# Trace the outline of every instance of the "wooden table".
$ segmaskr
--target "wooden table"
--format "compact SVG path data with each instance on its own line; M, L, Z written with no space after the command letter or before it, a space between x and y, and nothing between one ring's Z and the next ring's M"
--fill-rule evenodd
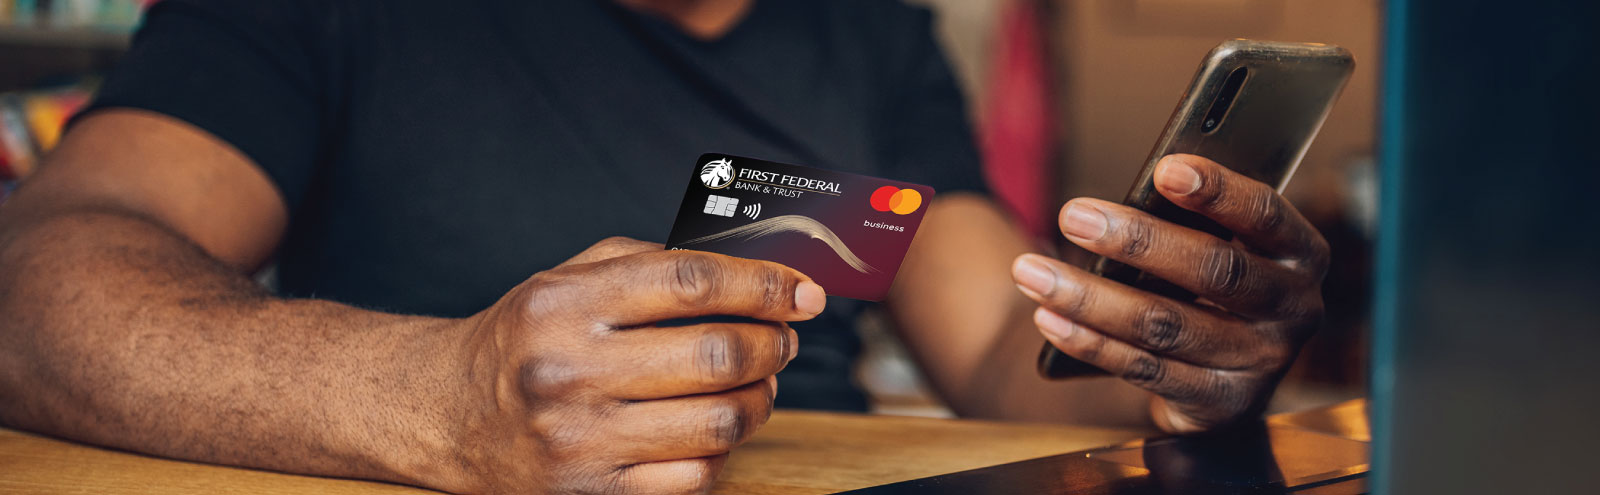
M777 411L766 426L732 455L714 492L732 494L818 494L865 487L1102 446L1150 435L1149 431L1068 426L791 411ZM0 493L58 494L75 493L116 494L203 494L226 493L280 494L326 493L331 494L435 493L425 490L381 483L318 478L161 459L80 445L0 428ZM1366 433L1362 401L1355 401L1317 412L1273 417L1272 421L1318 426L1329 417L1361 416L1360 433Z

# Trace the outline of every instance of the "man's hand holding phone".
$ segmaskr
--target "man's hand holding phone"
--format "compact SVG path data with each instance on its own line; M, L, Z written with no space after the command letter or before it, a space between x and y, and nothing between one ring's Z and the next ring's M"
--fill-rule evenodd
M1160 277L1202 297L1200 302L1184 304L1090 274L1085 270L1035 254L1019 256L1013 265L1013 276L1022 292L1040 304L1034 320L1048 341L1063 352L1157 394L1150 407L1151 419L1163 430L1180 433L1199 431L1259 414L1304 341L1314 332L1324 314L1320 286L1327 269L1330 250L1325 240L1291 204L1268 185L1249 179L1201 156L1177 155L1165 156L1154 173L1158 192L1176 205L1204 215L1232 231L1237 240L1229 241L1163 220L1131 207L1083 197L1068 202L1061 211L1060 226L1067 239L1080 247Z

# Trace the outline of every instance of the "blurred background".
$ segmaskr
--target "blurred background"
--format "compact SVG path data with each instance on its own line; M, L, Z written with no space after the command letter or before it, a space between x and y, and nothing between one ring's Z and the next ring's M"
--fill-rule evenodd
M1056 242L1054 215L1061 202L1076 195L1121 200L1204 54L1217 43L1232 38L1331 43L1348 48L1358 60L1357 71L1285 193L1322 231L1334 248L1335 260L1325 286L1328 324L1308 345L1273 401L1272 412L1305 409L1365 395L1369 310L1370 253L1376 198L1373 164L1381 2L1377 0L1322 2L1282 0L907 0L935 10L943 43L966 91L991 182L998 196L1045 248L1059 250L1065 259L1084 260L1084 255ZM39 166L39 157L56 143L62 123L88 100L99 78L126 48L142 9L156 0L0 0L0 201ZM857 373L881 413L941 416L950 414L927 390L916 367L880 315L868 314L861 325L868 351Z

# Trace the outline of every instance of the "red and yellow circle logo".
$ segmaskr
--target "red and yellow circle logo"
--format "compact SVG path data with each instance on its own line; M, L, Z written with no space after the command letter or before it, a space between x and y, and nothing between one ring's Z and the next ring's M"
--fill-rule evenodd
M892 186L883 186L874 191L870 198L870 204L875 210L880 211L892 212L901 215L905 215L917 211L923 201L920 192L910 189L903 189Z

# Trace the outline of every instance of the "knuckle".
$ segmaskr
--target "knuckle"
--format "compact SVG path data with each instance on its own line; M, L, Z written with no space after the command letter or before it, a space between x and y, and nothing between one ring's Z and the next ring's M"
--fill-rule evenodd
M1218 411L1221 418L1235 418L1244 414L1254 407L1256 393L1252 391L1254 380L1241 376L1223 376L1213 372L1202 391L1206 402L1213 405Z
M1091 309L1097 306L1095 302L1098 293L1092 284L1070 284L1075 288L1071 290L1056 289L1049 295L1050 309L1069 319L1081 317ZM1058 283L1058 287L1062 284Z
M1295 335L1297 331L1293 326L1275 322L1264 325L1264 329L1258 328L1252 333L1260 338L1250 339L1252 345L1246 350L1242 350L1242 356L1232 368L1238 370L1248 370L1258 372L1276 372L1291 365L1296 355L1301 339Z
M1257 370L1276 373L1288 367L1294 359L1296 353L1292 346L1280 344L1267 346L1259 352L1260 359L1253 368Z
M586 479L575 475L573 482L568 483L555 493L585 494L594 493L636 493L642 489L635 480L634 471L636 466L618 466L611 471Z
M576 460L583 450L583 446L595 432L587 422L562 421L556 422L541 430L539 437L540 445L549 457L558 461Z
M1261 304L1262 312L1270 316L1272 320L1290 325L1290 330L1296 330L1306 327L1313 327L1320 323L1323 316L1323 304L1318 290L1310 293L1281 290L1265 291L1267 295L1265 299Z
M604 258L609 258L626 251L627 247L634 241L625 237L617 236L614 236L603 239L594 245L592 250Z
M1320 291L1315 291L1311 293L1285 294L1273 301L1273 314L1278 316L1278 320L1292 323L1316 321L1322 317L1323 305L1320 295Z
M1254 200L1252 229L1259 233L1269 233L1275 231L1285 222L1287 214L1286 209L1275 192L1268 189L1257 193Z
M717 472L714 463L707 458L674 460L670 462L677 463L689 463L688 469L675 469L669 474L660 473L642 474L641 469L650 463L633 465L611 470L605 478L571 493L636 493L675 494L708 493L714 483Z
M701 335L696 344L695 364L703 381L709 384L730 386L736 384L741 376L746 365L746 357L742 350L741 339L734 331L718 330Z
M1169 400L1189 403L1194 402L1209 404L1214 402L1212 395L1215 389L1215 382L1208 378L1196 383L1174 383L1161 390L1160 395Z
M678 298L679 302L688 307L704 307L710 304L714 293L715 277L718 271L718 263L708 255L695 253L686 253L675 257L668 282L674 295Z
M1133 359L1122 373L1122 378L1133 384L1143 386L1158 384L1164 380L1166 369L1161 359L1148 355L1140 355Z
M683 475L681 482L683 489L677 493L699 494L708 492L714 484L717 472L711 461L707 459L698 459L691 470Z
M1122 229L1120 252L1126 259L1141 259L1149 254L1154 241L1154 225L1149 219L1142 216L1129 216Z
M1247 259L1241 251L1231 246L1223 246L1210 250L1206 253L1202 261L1202 286L1208 293L1225 298L1235 298L1241 295L1246 290L1244 286L1248 268Z
M1182 331L1185 324L1183 315L1168 305L1160 303L1153 303L1140 310L1135 321L1135 328L1140 342L1148 349L1158 352L1170 352L1180 347Z
M524 398L532 404L548 405L557 403L562 399L570 396L582 388L584 374L581 368L553 359L536 357L527 359L518 368L518 386Z
M790 286L790 280L781 270L770 264L763 264L760 273L760 295L763 308L784 308L791 305L794 291Z
M705 434L713 449L723 451L730 450L742 440L747 430L744 410L735 402L728 400L716 404L707 411L704 421Z
M593 447L605 430L603 421L599 418L576 412L583 408L568 407L558 410L540 412L532 415L527 422L536 454L557 470L577 473L587 471L584 467L595 461Z
M1108 339L1101 336L1094 336L1096 337L1067 339L1059 344L1063 351L1067 351L1084 361L1092 363L1099 363L1108 343ZM1080 336L1085 332L1079 331Z
M1319 234L1314 234L1310 243L1310 248L1305 260L1305 264L1317 277L1317 281L1320 282L1322 277L1327 271L1331 263L1332 255L1332 250L1325 238Z
M571 306L565 303L577 286L566 273L555 271L546 271L532 276L516 293L515 297L527 321L531 323L545 320L548 315L560 313Z
M1325 307L1320 296L1310 296L1300 299L1310 302L1298 302L1282 312L1282 321L1289 325L1284 333L1287 337L1286 342L1298 343L1306 341L1322 326L1325 316Z
M792 352L794 351L798 337L797 333L785 323L779 322L776 326L776 331L779 335L777 339L777 361L786 365Z
M1224 207L1227 195L1225 193L1231 185L1226 176L1208 167L1196 167L1202 178L1202 188L1193 195L1198 198L1200 211L1218 211Z
M1319 292L1318 294L1308 297L1309 303L1302 305L1303 310L1295 321L1303 323L1302 328L1308 335L1321 327L1326 317L1326 306Z

